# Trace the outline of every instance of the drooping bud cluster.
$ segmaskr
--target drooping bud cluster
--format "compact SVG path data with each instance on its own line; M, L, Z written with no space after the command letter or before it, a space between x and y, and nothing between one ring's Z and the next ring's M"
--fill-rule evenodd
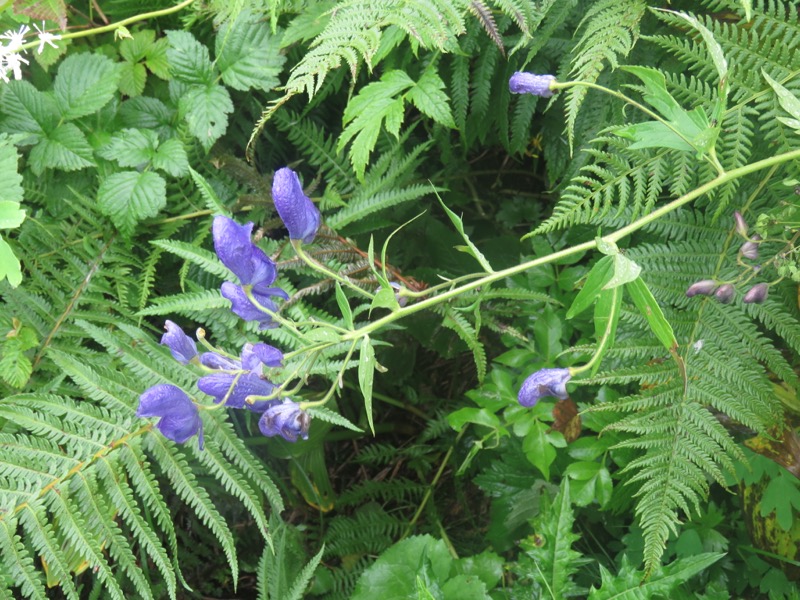
M266 437L279 436L290 442L308 438L310 415L291 399L279 397L281 390L267 376L265 369L282 367L283 354L276 348L264 343L245 343L238 357L217 350L198 354L196 341L188 336L177 324L167 320L161 343L168 347L174 359L181 363L202 369L205 373L197 382L198 389L214 399L215 405L261 413L259 428ZM257 321L260 329L277 327L276 316L278 309L273 298L289 299L286 292L273 285L277 278L277 266L251 239L253 223L241 225L226 216L216 216L213 222L212 233L215 251L220 260L238 279L238 283L227 281L221 285L221 295L231 301L233 313L247 321ZM182 444L196 434L201 450L203 446L203 425L199 408L210 408L194 402L186 392L174 385L158 384L140 395L137 417L159 417L156 427L167 438ZM297 175L287 167L276 172L273 188L275 204L292 238L308 243L314 240L320 222L320 212L303 193Z
M748 225L741 214L737 210L734 214L734 224L736 233L746 240L739 248L739 263L754 273L758 273L761 269L760 265L747 266L740 259L757 260L759 255L759 246L763 241L760 235L756 234L751 237L748 236ZM686 291L686 296L690 298L699 295L714 296L720 303L727 304L733 301L736 291L733 283L721 283L711 279L704 279L691 284ZM766 299L770 285L766 283L760 283L751 287L744 295L743 303L761 303Z

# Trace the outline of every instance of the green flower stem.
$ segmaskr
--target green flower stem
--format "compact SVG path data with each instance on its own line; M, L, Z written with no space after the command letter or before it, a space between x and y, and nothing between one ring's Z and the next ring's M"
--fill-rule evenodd
M342 341L358 339L404 317L432 307L457 297L464 293L524 272L532 268L597 248L596 240L591 240L482 277L433 297L406 306L343 336ZM794 150L725 172L712 180L642 217L630 224L604 237L605 241L616 242L649 224L728 182L761 170L793 160L800 159L800 150Z
M130 17L119 22L95 28L61 35L60 40L74 39L96 35L117 30L122 27L126 27L131 24L164 16L177 12L187 7L196 0L185 0L182 2L169 8L143 13ZM20 46L20 50L35 48L40 44L39 40L27 43Z
M225 407L232 393L238 382L241 377L247 371L240 371L234 378L224 398L220 402L211 405L203 404L196 403L198 409L208 411L212 411L221 409Z
M322 406L328 402L335 392L337 388L343 380L343 376L358 343L358 338L352 340L349 350L343 361L342 366L333 383L326 394L321 400L308 402L301 402L299 405L302 410L315 407Z
M244 292L249 301L258 309L262 312L268 315L277 323L281 326L286 328L298 338L303 339L303 335L296 327L293 322L281 316L275 311L270 310L259 303L252 294L252 286L248 285L249 286L241 286Z
M302 248L302 242L299 240L291 240L291 243L298 257L312 268L328 276L371 300L374 300L374 295L356 285L347 278L342 276L328 268L308 255Z
M617 304L618 296L621 292L621 287L613 287L613 301L614 311L609 315L607 325L602 337L599 341L592 357L586 364L578 367L570 367L569 370L571 376L590 370L597 362L603 354L609 342L614 330L614 326L616 318L616 314L619 309Z
M699 153L701 153L701 149L696 146L691 140L686 137L669 122L655 112L620 92L597 84L581 81L570 81L561 83L555 82L551 84L550 89L555 90L566 89L581 86L597 90L619 99L633 106L652 118L664 125ZM717 171L719 175L723 175L725 171L717 158L713 148L708 151L708 153L703 156Z

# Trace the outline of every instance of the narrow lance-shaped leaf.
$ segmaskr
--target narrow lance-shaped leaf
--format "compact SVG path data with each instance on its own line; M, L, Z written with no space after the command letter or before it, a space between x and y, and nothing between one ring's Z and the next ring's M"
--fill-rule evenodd
M343 291L340 284L336 282L335 290L337 303L339 307L346 325L349 329L353 329L353 315L348 300Z
M588 308L610 280L614 273L614 265L612 256L604 256L593 266L588 275L583 287L573 301L566 314L567 319L573 318Z
M472 242L469 238L465 231L462 219L445 205L441 198L437 193L437 198L451 221L459 233L466 243L466 246L458 246L455 248L470 255L475 258L487 273L492 273L494 271L486 258Z
M592 376L596 374L602 361L602 357L613 344L620 315L622 293L618 286L611 289L604 289L599 295L595 307L594 319L595 327L595 334L599 345L595 351L596 358L591 372Z
M361 343L359 364L358 367L358 375L359 385L365 400L365 408L369 426L373 434L375 433L374 426L372 408L373 378L374 378L375 358L374 349L371 344L369 336L364 336Z

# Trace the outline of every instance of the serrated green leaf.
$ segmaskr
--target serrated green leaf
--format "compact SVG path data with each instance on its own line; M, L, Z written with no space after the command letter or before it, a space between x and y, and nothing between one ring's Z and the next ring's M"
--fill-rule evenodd
M369 336L364 336L361 343L358 370L358 379L360 388L365 401L365 409L369 426L374 436L375 435L372 409L372 402L373 384L375 365L375 353Z
M189 166L188 158L183 144L179 139L172 138L158 145L152 160L152 164L155 169L161 170L175 177L185 176L188 172Z
M100 54L81 53L70 55L59 65L54 83L54 98L63 118L67 120L72 120L95 113L110 101L116 92L121 74L117 65L108 58Z
M107 144L98 151L99 155L108 160L115 160L121 167L139 167L145 165L151 161L155 153L155 149L158 144L158 137L156 133L150 130L128 128L115 133Z
M6 241L0 237L0 280L7 278L9 283L12 287L16 287L21 283L22 279L21 264Z
M0 186L0 202L20 203L23 199L22 177L18 172L17 168L18 160L18 154L16 149L8 139L0 134L0 181L3 183ZM0 222L4 219L0 216ZM4 227L1 223L0 227Z
M63 123L55 129L48 132L30 152L29 159L32 171L38 176L47 168L60 169L66 171L73 171L94 165L92 149L83 133L72 123Z
M186 121L190 131L208 151L217 139L226 131L228 123L227 115L234 111L233 105L227 89L220 85L214 83L203 86L191 86L187 92L179 100L179 111Z
M573 318L589 307L608 282L612 277L614 272L614 264L612 256L604 256L592 267L582 288L571 305L566 314L567 319Z
M120 66L120 80L118 86L121 93L130 97L135 97L141 95L144 90L146 84L147 74L145 66L140 63L123 62Z
M168 46L167 57L171 76L180 81L190 84L200 84L207 86L214 83L214 73L213 66L210 60L208 49L202 44L189 32L178 30L167 31Z
M98 190L98 205L102 213L108 215L123 234L128 235L132 232L136 224L142 219L155 216L166 204L166 185L164 179L159 175L151 171L140 172L130 171L113 174L103 180Z
M173 130L171 123L175 112L158 99L149 97L138 97L127 100L120 105L119 116L124 126L145 129L151 129L157 132L162 138L171 135Z
M325 407L309 407L307 411L313 419L318 419L332 424L337 425L356 432L363 433L362 429L358 427L349 420L340 414L333 411Z
M58 117L58 110L52 94L38 91L32 84L24 80L18 81L14 80L0 87L0 112L3 116L2 125L2 130L11 134L27 133L32 134L33 138L25 139L22 143L34 143L45 130L52 130L56 125Z
M407 98L421 112L430 117L436 122L450 128L455 128L455 124L451 110L448 97L445 92L446 86L438 74L435 63L431 63L417 82L407 93Z
M189 172L193 180L205 202L208 209L217 214L226 214L226 209L221 202L212 188L203 176L190 167L189 168Z
M229 20L221 26L216 38L216 66L220 70L224 82L232 88L244 91L254 88L268 92L280 83L279 76L286 58L280 51L280 36L271 34L268 23L257 18L245 11L239 14L232 24Z
M0 200L0 229L10 229L18 227L24 221L26 214L25 210L20 209L18 202L14 201Z

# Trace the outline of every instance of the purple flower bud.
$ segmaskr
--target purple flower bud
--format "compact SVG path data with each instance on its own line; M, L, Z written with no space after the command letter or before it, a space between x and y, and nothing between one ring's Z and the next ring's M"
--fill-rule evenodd
M321 218L319 210L304 193L297 174L287 167L277 170L273 178L272 193L273 201L277 211L288 231L291 240L300 240L304 243L308 244L312 242L318 230Z
M767 283L760 283L753 286L745 295L743 299L743 303L763 303L768 294L769 286Z
M173 385L159 384L148 389L140 395L139 404L136 414L137 417L160 417L156 426L165 437L178 443L183 443L197 433L199 449L203 449L203 432L202 421L197 407L183 390Z
M265 411L259 421L259 427L263 435L270 437L279 435L289 442L295 442L300 437L307 440L310 423L310 416L295 402L287 399L281 403L272 406Z
M737 211L735 211L734 216L736 231L741 237L747 238L748 226L742 215Z
M701 280L694 283L686 290L686 296L691 298L696 295L710 295L714 293L718 286L717 282L713 280Z
M187 364L197 356L196 342L187 336L180 326L169 320L166 320L165 325L166 333L162 335L160 344L168 346L174 359L183 364Z
M750 260L758 260L759 243L762 239L760 235L756 234L751 240L744 243L740 248L739 252L741 256Z
M526 93L542 97L551 97L554 93L550 86L557 79L552 75L538 75L526 72L518 72L513 73L509 81L509 88L512 93L518 94L522 94Z
M259 400L253 403L246 402L248 396L268 396L274 392L275 385L257 375L247 372L239 374L221 373L207 375L199 379L197 385L200 391L215 398L215 403L224 402L227 396L226 407L240 409L246 408L255 412L262 412L280 401L277 400Z
M723 284L716 290L715 295L716 299L721 303L726 304L730 303L733 299L735 295L735 289L733 285L729 284Z
M546 368L538 371L529 376L524 382L519 392L518 399L521 405L527 407L533 407L542 397L553 396L562 400L567 398L568 394L566 388L566 384L571 378L570 370L562 368Z
M215 250L218 256L225 266L233 272L243 285L251 285L256 292L265 293L268 288L277 278L277 269L274 262L262 250L252 243L251 238L253 223L242 225L225 216L216 216L212 228Z
M241 362L224 356L215 352L205 352L200 357L200 363L204 366L216 370L237 371L242 369Z
M260 375L264 366L274 368L282 366L283 356L282 352L276 348L265 343L260 343L254 344L248 343L243 346L241 356L242 368Z

